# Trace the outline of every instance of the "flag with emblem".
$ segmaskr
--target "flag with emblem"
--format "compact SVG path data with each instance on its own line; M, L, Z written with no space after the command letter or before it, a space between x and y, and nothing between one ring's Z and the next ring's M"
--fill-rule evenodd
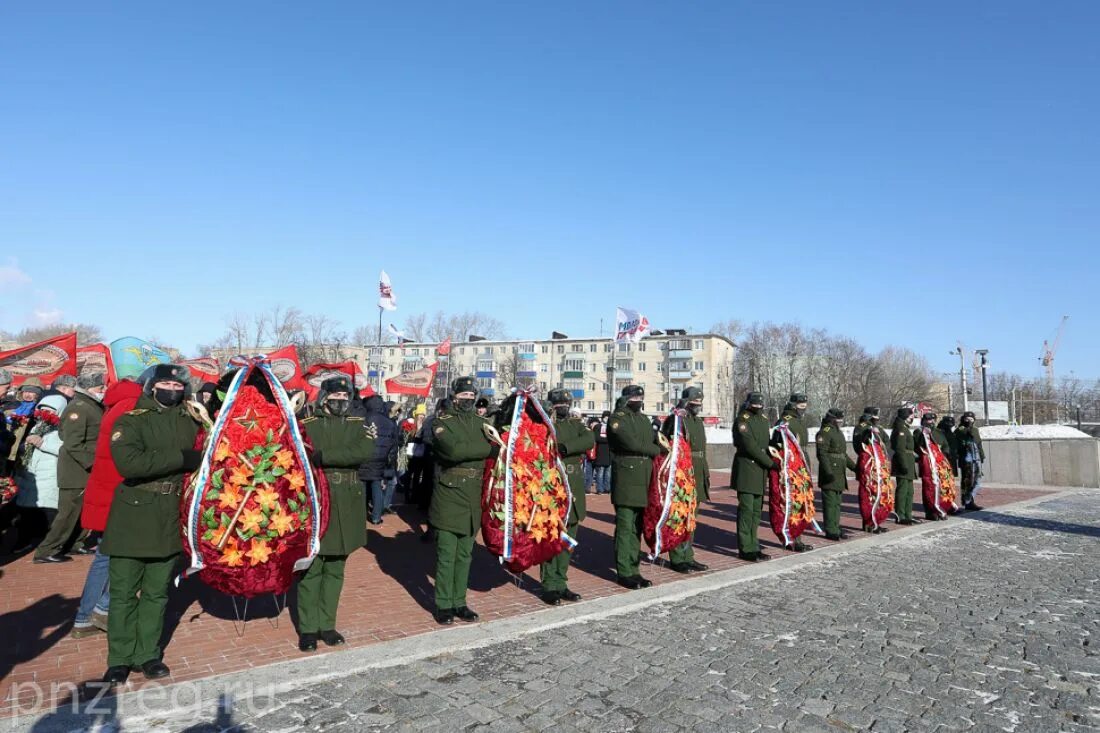
M62 375L77 375L77 349L76 332L61 335L6 351L0 351L0 368L11 373L14 386L18 387L26 380L32 377L38 378L42 384L50 384L55 377Z
M393 311L397 309L397 301L388 274L383 270L380 275L379 290L379 299L378 303L379 307L385 310Z
M648 319L638 311L617 306L616 313L616 334L614 339L616 343L639 343L650 330Z

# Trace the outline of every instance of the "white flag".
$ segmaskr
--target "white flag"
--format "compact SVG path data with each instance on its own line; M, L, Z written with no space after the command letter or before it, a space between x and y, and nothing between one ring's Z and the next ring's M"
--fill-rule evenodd
M389 332L400 341L407 340L404 332L397 329L393 323L389 323Z
M620 307L617 307L616 318L616 328L615 343L638 343L650 331L648 319L637 311Z
M396 297L393 291L388 274L383 270L380 275L379 291L380 293L378 304L380 308L392 311L397 309Z

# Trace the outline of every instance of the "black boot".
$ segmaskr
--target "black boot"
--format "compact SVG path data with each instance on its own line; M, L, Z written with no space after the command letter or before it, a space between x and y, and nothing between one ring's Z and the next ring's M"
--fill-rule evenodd
M568 602L576 602L581 600L581 595L574 592L567 588L560 593L561 599Z
M170 669L161 660L151 660L140 665L140 669L146 679L159 679L170 675Z
M131 671L129 666L123 665L116 665L108 668L101 681L112 687L125 683L127 680Z
M450 625L454 623L455 614L454 609L436 609L433 613L433 617L436 622L441 625Z
M316 633L302 633L299 637L299 642L298 647L301 652L311 652L316 651L318 638Z
M334 630L320 631L320 638L328 647L337 646L345 644L346 642L345 638L338 632Z
M471 609L466 606L462 606L455 609L454 612L455 617L466 622L474 622L479 619L479 615Z
M669 567L674 571L683 574L689 574L695 572L695 568L689 563L684 562L684 563L675 562L670 564Z
M690 560L688 564L696 571L702 572L708 570L709 566L705 564L700 563L694 560Z
M561 592L549 590L551 591L543 591L540 597L543 602L548 605L560 605L562 597Z

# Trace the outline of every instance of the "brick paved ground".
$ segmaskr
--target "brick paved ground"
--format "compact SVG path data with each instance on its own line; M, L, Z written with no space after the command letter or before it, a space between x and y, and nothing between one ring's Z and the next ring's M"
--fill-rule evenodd
M1017 510L980 514L909 539L796 566L785 572L591 623L580 623L490 646L340 677L285 693L262 709L225 715L218 726L200 723L190 730L291 731L573 731L799 731L1083 731L1100 729L1100 651L1093 642L1100 629L1096 608L1100 571L1095 559L1100 529L1100 491L1056 498Z
M0 640L0 715L11 713L17 704L27 703L12 696L13 686L32 681L47 689L55 683L76 683L101 676L105 665L106 642L103 636L75 641L68 635L89 559L85 557L64 565L34 566L28 556L0 567ZM351 648L437 630L430 616L434 549L419 541L418 513L410 507L389 518L379 532L372 527L367 549L352 556L338 622ZM293 591L281 615L272 597L252 600L242 632L232 601L193 580L185 582L171 595L165 661L172 669L172 681L192 680L302 656L296 649ZM570 577L570 586L588 599L626 592L615 584L611 563L613 510L607 497L589 497L589 518L579 534L580 547ZM477 549L472 573L470 604L487 620L512 616L544 608L538 598L537 570L517 585L482 548ZM737 566L735 535L736 497L729 490L714 491L716 501L703 510L696 540L698 559L718 571ZM982 497L988 507L1042 495L1041 490L988 487ZM660 585L683 577L665 568L645 565L642 572ZM844 527L858 529L858 510L853 493L846 495ZM761 532L768 550L782 555L764 517ZM712 485L728 484L728 473L714 472ZM137 674L130 684L139 687L142 678Z

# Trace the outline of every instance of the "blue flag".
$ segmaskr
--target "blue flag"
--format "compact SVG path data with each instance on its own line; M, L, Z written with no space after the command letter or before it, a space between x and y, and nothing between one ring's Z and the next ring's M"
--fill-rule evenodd
M122 379L127 377L136 378L148 367L156 364L171 363L171 357L167 352L144 340L134 337L125 337L113 341L109 346L117 378Z

